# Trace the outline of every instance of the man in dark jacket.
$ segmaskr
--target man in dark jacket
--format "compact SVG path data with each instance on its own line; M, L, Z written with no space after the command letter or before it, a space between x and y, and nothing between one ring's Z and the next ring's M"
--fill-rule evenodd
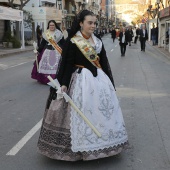
M119 35L119 39L120 43L118 44L120 44L121 56L125 56L126 48L126 46L128 43L129 38L128 40L128 34L125 28L123 26L122 30Z
M151 39L154 47L155 44L156 46L156 29L154 24L153 27L151 30Z
M127 31L128 33L128 38L129 46L131 46L131 42L134 35L133 36L133 32L131 27L130 25Z
M141 30L140 31L140 39L141 47L141 51L145 51L145 44L147 39L148 41L148 33L145 27L145 25L143 25Z
M111 32L111 36L113 40L113 43L116 37L116 31L114 27L113 30Z
M134 42L136 44L140 33L140 29L138 27L136 30L136 34Z

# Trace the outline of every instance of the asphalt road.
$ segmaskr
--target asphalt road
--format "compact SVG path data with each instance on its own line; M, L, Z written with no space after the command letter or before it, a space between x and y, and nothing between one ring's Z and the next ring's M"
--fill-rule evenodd
M112 70L116 86L118 96L124 117L129 137L130 146L126 151L122 152L120 156L112 157L86 162L81 161L75 162L68 162L53 160L47 158L37 153L36 148L39 133L39 129L43 115L46 101L49 91L49 87L38 83L30 78L34 57L33 53L29 52L6 57L0 59L0 170L169 170L170 168L170 60L147 43L146 52L140 52L139 42L127 48L126 57L121 57L119 45L117 40L113 43L109 35L103 37L103 41L105 46Z

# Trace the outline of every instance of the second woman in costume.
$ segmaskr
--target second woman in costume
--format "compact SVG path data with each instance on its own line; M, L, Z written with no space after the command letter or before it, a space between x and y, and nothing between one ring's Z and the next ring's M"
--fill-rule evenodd
M56 74L57 68L58 70L58 65L60 61L61 57L62 47L64 43L64 40L63 35L60 29L54 20L50 20L48 24L47 30L43 33L42 37L43 37L40 45L37 51L38 51L38 57L37 55L38 61L37 60L38 64L35 61L33 69L31 75L32 78L43 84L47 84L49 81L47 77L49 75L54 78ZM38 69L37 67L38 65Z

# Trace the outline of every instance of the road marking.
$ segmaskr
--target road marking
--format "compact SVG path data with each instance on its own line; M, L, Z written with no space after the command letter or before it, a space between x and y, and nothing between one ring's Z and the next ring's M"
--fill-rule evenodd
M34 61L36 59L33 59L33 60L21 63L11 66L8 67L3 69L4 70L11 68L13 68L27 63Z
M22 148L31 138L40 128L42 123L42 119L27 133L11 150L5 155L11 156L15 156Z
M112 52L114 49L111 50L111 51Z
M3 64L0 64L0 68L1 66L3 70L7 68L8 68L8 66Z

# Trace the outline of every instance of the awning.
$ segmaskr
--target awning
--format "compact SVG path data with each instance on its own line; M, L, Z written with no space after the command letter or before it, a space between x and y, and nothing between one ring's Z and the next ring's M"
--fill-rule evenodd
M6 7L4 7L0 6L0 20L7 20L18 21L22 21L23 17L22 19L22 11Z

